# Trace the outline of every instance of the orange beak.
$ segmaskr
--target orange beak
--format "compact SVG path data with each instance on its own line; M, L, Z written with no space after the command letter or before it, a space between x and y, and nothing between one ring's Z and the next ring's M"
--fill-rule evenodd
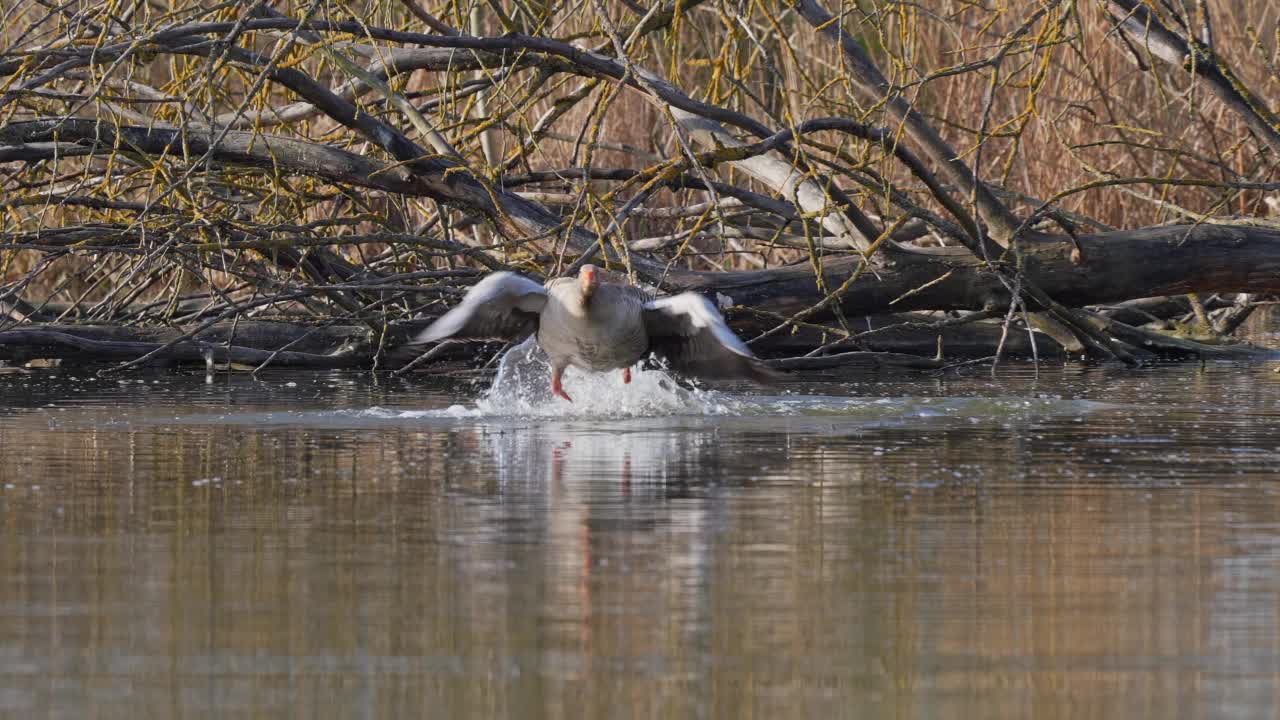
M580 280L582 291L584 298L589 299L594 293L599 281L597 269L594 265L585 265L580 270Z

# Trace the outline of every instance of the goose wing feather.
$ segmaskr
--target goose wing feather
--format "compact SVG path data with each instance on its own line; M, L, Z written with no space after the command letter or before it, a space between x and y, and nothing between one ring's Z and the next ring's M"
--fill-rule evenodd
M469 290L460 303L440 317L412 340L413 344L422 344L447 338L517 340L528 336L536 330L540 314L547 302L547 293L543 286L526 277L511 272L497 272L487 276Z
M745 378L764 384L780 376L762 364L744 343L726 324L721 314L707 298L693 291L680 294L649 301L644 304L644 318L652 352L666 361L671 369L682 374L711 378Z

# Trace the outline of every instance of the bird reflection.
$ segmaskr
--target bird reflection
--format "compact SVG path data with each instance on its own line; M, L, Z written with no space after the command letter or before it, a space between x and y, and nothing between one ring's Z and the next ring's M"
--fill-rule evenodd
M701 586L696 579L709 570L705 526L714 510L714 503L672 504L668 501L707 489L722 461L713 427L691 419L674 432L669 418L654 419L550 420L480 431L479 445L498 474L499 506L528 513L539 551L521 555L521 566L511 572L541 576L538 602L540 661L544 670L569 679L591 674L590 658L617 653L613 608L647 594L657 602L671 590L663 584L639 583L642 572L656 571L668 578L684 578L680 586ZM626 640L642 648L651 638Z
M494 430L483 430L482 444L490 455L501 487L511 489L529 485L561 488L575 495L604 501L634 488L650 498L670 496L688 487L714 478L720 457L714 442L716 432L708 423L693 418L673 429L673 418L617 419L544 421Z

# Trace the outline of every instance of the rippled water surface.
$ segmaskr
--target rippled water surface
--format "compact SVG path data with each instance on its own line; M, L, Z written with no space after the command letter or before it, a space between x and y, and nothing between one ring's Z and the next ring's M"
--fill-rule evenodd
M324 374L215 377L167 372L97 380L69 370L0 375L0 717L723 717L727 718L1274 717L1280 694L1280 379L1271 365L1184 365L1147 368L1007 366L998 373L829 376L770 389L685 390L656 373L566 380L574 406L523 393L483 394L487 382L445 378L373 384L366 376Z

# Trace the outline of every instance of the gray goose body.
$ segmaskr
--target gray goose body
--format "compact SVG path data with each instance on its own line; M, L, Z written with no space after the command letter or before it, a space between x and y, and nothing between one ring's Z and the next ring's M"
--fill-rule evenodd
M505 272L493 273L474 286L461 301L413 340L417 344L446 339L497 339L515 341L536 333L536 339L552 364L552 391L566 400L572 400L561 386L561 375L568 366L599 372L623 369L625 382L630 382L630 368L651 353L663 360L672 371L696 377L744 377L760 383L775 378L777 374L763 366L724 322L718 311L701 294L689 293L654 299L638 288L615 283L600 283L596 267L586 264L577 278L555 278L543 286L523 276Z
M649 351L649 336L643 319L644 303L650 299L639 289L616 284L601 284L588 302L583 295L580 282L573 278L557 278L546 284L548 301L539 318L537 340L550 359L553 367L572 366L599 372L630 367L640 361Z

